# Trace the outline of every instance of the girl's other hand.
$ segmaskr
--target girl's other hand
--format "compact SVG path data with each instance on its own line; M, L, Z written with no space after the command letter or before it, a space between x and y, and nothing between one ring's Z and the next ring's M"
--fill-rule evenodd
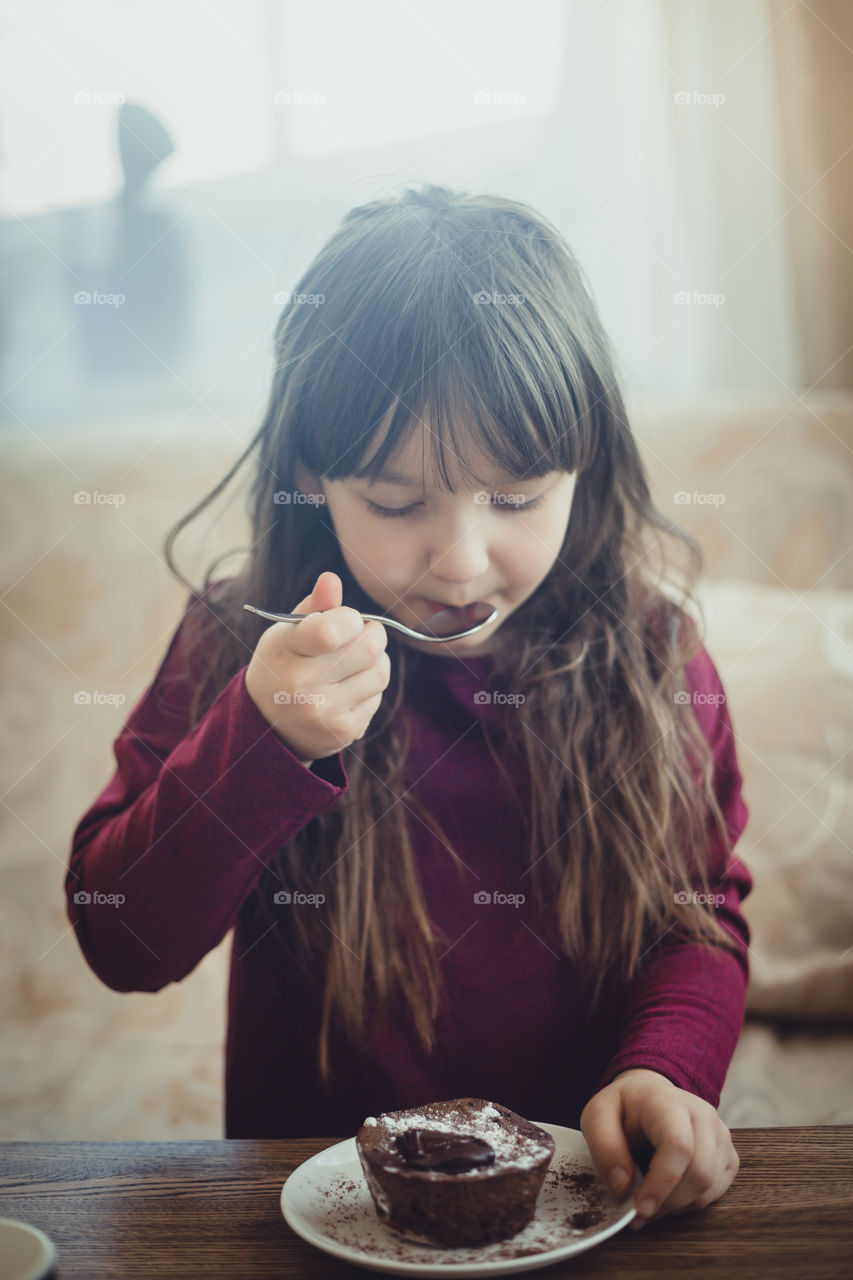
M311 594L287 611L311 615L296 623L276 623L264 630L245 672L245 685L255 705L285 744L306 765L333 754L364 735L390 680L390 660L386 651L387 631L379 621L365 621L357 610L342 606L342 583L337 573L320 573Z
M724 1194L736 1176L740 1163L728 1129L710 1104L679 1087L658 1072L640 1067L621 1072L613 1081L589 1100L580 1118L581 1128L597 1168L616 1194L623 1192L635 1174L631 1150L654 1149L651 1161L633 1200L638 1216L630 1225L636 1231L649 1220L704 1208ZM620 1170L625 1174L621 1184L611 1184L613 1173Z

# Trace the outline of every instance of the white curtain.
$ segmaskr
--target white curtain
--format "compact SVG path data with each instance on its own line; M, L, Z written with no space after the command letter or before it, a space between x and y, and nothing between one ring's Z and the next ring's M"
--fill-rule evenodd
M770 8L763 0L614 0L602 4L569 0L572 25L565 42L563 91L553 116L555 179L561 187L552 212L586 267L630 383L654 392L677 394L734 389L762 391L800 386L790 257L784 212L795 201L785 184L780 157L778 95L773 68Z

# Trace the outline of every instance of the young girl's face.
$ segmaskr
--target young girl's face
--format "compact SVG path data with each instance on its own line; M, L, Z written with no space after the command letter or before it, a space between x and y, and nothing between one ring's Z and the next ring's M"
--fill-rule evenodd
M416 432L387 460L382 476L373 483L353 476L338 480L315 476L303 478L303 488L323 497L349 571L382 612L418 630L429 620L436 603L459 606L486 600L498 610L498 618L473 636L438 646L397 636L402 644L440 654L471 656L491 652L500 625L529 598L551 570L566 535L577 474L558 471L521 480L498 472L487 455L468 452L475 473L490 483L473 489L450 459L449 467L455 492L449 492L432 472L425 474L424 457L429 468L430 453Z

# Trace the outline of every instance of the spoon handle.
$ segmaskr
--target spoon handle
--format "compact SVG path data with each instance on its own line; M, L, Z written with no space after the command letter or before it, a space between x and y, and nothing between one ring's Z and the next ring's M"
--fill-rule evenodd
M274 621L297 622L311 615L292 613L275 613L262 610L249 604L244 604L243 608L260 616ZM393 620L366 613L359 615L367 620L376 620L388 625L402 627L402 625Z
M387 626L394 628L409 636L422 640L440 639L426 636L409 628L395 620L366 613L361 613L361 617L367 620L376 620ZM259 609L249 604L243 604L245 609L269 620L295 623L311 615L282 613L273 613Z
M497 615L497 611L493 609L490 616L473 627L466 630L445 636L429 635L415 630L393 619L368 613L361 613L362 619L379 621L382 625L391 627L412 638L429 643L443 643L454 640L464 638L477 632ZM269 620L295 623L310 615L268 612L257 608L249 604L244 604L243 608Z

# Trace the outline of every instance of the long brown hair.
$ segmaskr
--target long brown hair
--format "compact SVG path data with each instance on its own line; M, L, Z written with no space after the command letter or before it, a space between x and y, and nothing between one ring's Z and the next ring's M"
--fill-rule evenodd
M266 623L241 610L245 600L271 610L291 609L310 592L320 571L333 570L342 578L345 604L377 611L348 570L324 508L315 502L276 502L276 493L298 491L296 466L336 479L360 470L380 421L389 427L369 470L372 479L399 443L420 427L446 483L448 449L468 472L463 422L499 468L524 478L561 470L580 473L564 544L547 578L501 628L491 684L519 694L508 731L530 774L529 882L538 904L548 904L562 951L594 975L593 1009L610 981L631 982L648 950L673 927L691 941L737 949L706 899L679 903L677 892L692 886L711 893L710 832L715 824L729 850L728 833L713 791L711 752L683 695L685 665L702 645L690 608L702 558L698 545L654 507L615 376L613 356L583 274L555 226L520 202L428 185L353 208L307 269L276 324L273 386L261 427L227 475L168 535L165 554L172 572L193 591L174 563L173 545L182 528L215 499L249 457L256 463L250 492L251 546L238 573L211 591L217 564L209 567L202 589L198 650L205 661L195 684L190 723L248 660ZM434 831L464 879L464 866L448 838L411 790L401 805L408 745L401 707L417 658L388 629L391 682L366 735L342 752L351 789L282 847L255 890L258 910L274 920L274 889L326 893L325 909L290 912L287 945L307 975L321 976L323 1002L317 1061L326 1084L333 1078L329 1039L340 1031L355 1045L364 1045L367 990L383 1015L402 999L427 1053L433 1049L440 989L439 936L424 907L407 821L408 807ZM507 737L484 730L489 750L513 787L504 759Z

